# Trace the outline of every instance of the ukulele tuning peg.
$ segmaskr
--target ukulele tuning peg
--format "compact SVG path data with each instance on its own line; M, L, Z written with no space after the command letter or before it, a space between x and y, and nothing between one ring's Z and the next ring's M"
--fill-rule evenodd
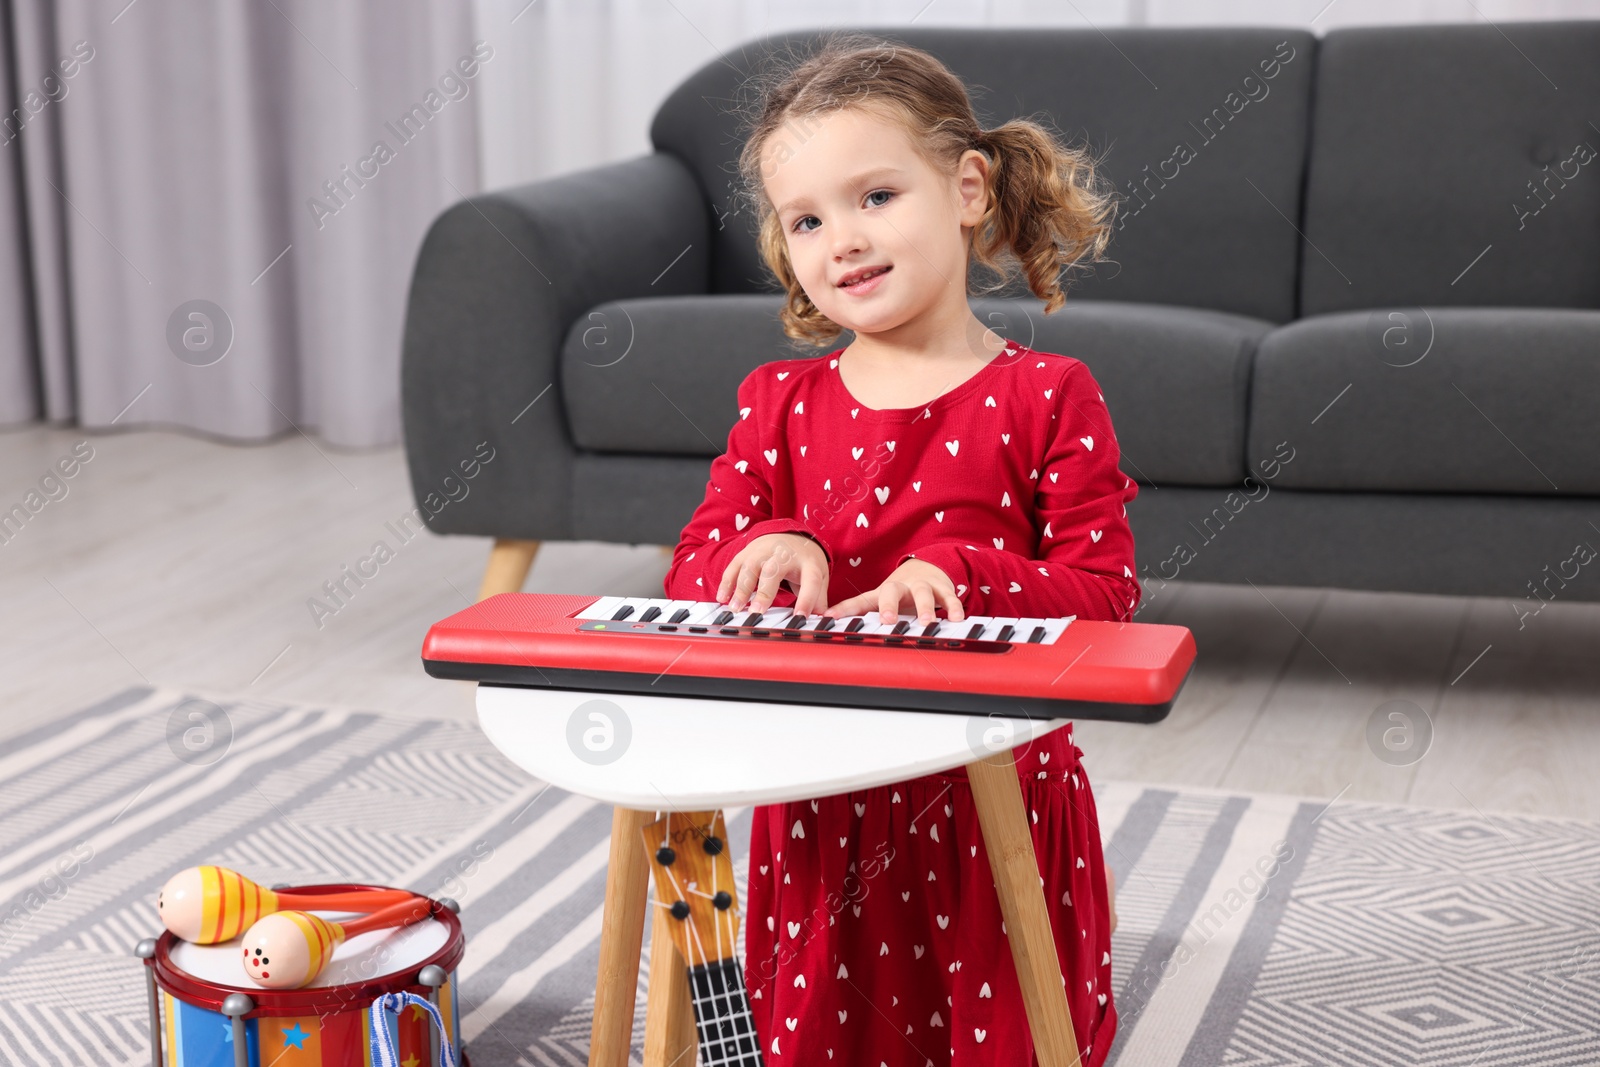
M732 896L726 891L719 891L713 898L713 903L716 908L724 911L731 907L732 903Z
M655 857L657 862L663 866L671 866L676 859L676 854L674 850L667 846L663 846L657 850Z
M715 835L710 835L704 839L703 844L704 851L709 854L714 856L720 854L723 850L724 844L722 840Z
M671 906L670 912L673 917L681 921L687 919L690 913L690 909L687 903L680 899Z

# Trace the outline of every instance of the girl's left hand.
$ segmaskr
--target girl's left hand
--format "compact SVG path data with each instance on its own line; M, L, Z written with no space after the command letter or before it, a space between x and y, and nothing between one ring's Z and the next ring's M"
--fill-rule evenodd
M902 609L917 613L919 625L934 622L937 607L944 606L949 622L961 621L964 617L963 607L950 578L937 566L915 558L905 560L877 589L847 599L827 609L825 615L838 618L867 613L877 607L884 623L892 623Z

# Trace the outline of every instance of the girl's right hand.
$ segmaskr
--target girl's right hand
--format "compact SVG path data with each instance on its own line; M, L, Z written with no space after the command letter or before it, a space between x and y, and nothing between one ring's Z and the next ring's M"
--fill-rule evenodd
M734 610L766 611L776 597L780 583L786 580L797 590L794 612L803 615L820 614L828 605L828 562L820 544L809 536L793 533L778 533L754 537L728 564L717 591L716 600Z

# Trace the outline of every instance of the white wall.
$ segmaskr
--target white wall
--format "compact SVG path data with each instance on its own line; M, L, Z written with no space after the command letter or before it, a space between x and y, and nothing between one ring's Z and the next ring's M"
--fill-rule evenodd
M480 149L484 189L494 189L636 156L651 151L647 129L658 104L683 78L724 51L769 33L801 28L924 25L963 26L1023 25L1086 28L1131 25L1282 25L1312 28L1316 32L1349 25L1442 22L1483 22L1600 17L1600 0L988 0L910 0L906 2L817 0L779 4L749 0L474 0L477 34L496 48L495 61L486 65L480 78Z

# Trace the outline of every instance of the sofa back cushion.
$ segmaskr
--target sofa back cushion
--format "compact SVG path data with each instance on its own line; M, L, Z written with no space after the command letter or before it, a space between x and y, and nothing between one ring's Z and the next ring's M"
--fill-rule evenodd
M1105 154L1104 171L1124 198L1106 262L1079 278L1073 292L1087 299L1145 302L1206 308L1283 323L1295 314L1300 204L1316 39L1304 31L1264 28L1107 29L897 29L872 32L931 52L967 83L980 124L990 129L1013 117L1038 117L1069 141ZM678 155L698 174L712 207L712 292L729 294L769 291L775 286L754 248L754 218L735 211L736 160L742 145L740 107L755 107L743 78L774 54L809 53L815 33L774 35L728 51L692 75L661 104L650 131L655 148ZM1001 295L1023 295L1016 284Z
M1329 31L1319 47L1304 230L1301 316L1363 308L1462 305L1600 308L1600 110L1600 21L1359 28Z

